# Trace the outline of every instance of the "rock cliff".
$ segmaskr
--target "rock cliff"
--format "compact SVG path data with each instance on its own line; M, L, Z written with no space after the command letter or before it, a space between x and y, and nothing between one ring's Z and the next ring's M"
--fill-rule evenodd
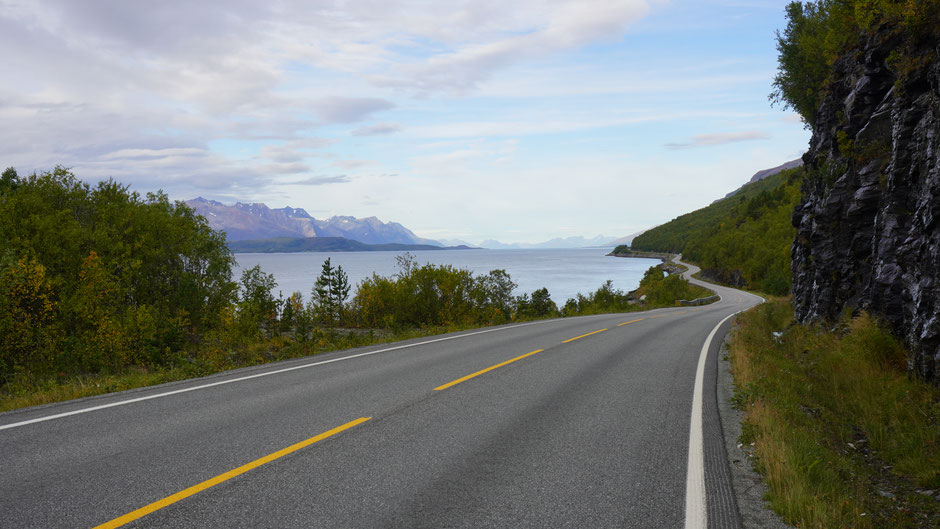
M940 48L936 40L923 42L912 49L907 42L904 55L897 52L905 35L884 26L862 38L854 52L838 59L828 93L815 114L810 149L803 158L808 173L802 184L802 203L794 212L793 223L798 233L792 249L793 292L796 316L799 321L833 321L847 310L865 310L884 318L912 349L908 369L924 378L940 383L940 178Z

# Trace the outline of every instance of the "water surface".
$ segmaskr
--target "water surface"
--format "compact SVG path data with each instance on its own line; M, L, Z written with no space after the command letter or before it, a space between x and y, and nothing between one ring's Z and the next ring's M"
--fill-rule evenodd
M614 287L626 291L635 289L646 270L660 261L653 259L621 258L605 256L611 249L534 249L530 250L451 250L410 252L419 264L449 265L470 270L475 276L485 274L494 269L505 269L518 286L514 293L520 295L544 287L548 289L553 300L560 305L580 292L586 294L595 290L607 280L612 280ZM239 279L243 270L258 265L266 272L274 275L278 283L278 289L286 298L291 292L300 291L307 300L324 260L329 257L333 266L342 266L353 286L374 273L383 276L391 276L399 271L396 259L402 252L311 252L306 253L244 253L235 255L237 262L234 278Z

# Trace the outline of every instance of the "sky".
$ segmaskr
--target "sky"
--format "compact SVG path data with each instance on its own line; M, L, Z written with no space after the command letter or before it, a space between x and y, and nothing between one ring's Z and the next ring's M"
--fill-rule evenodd
M90 184L110 177L143 194L162 189L173 201L202 197L227 202L263 202L271 207L298 206L317 218L348 215L399 222L421 236L440 240L530 242L573 236L625 236L705 206L746 182L755 173L801 156L810 136L794 112L771 107L768 98L776 68L775 31L785 26L784 1L737 0L475 0L254 1L0 0L0 165L25 174L65 166Z

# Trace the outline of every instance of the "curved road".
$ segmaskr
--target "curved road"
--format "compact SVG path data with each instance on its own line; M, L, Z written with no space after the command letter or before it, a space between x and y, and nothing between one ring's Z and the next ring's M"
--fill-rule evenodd
M335 353L230 372L205 378L0 414L0 528L136 527L632 527L653 528L702 527L734 527L738 518L724 478L723 448L714 450L714 378L704 369L704 400L694 401L699 361L707 337L725 320L711 344L712 358L730 315L759 303L761 298L736 290L708 285L723 297L712 305L551 320L497 327Z

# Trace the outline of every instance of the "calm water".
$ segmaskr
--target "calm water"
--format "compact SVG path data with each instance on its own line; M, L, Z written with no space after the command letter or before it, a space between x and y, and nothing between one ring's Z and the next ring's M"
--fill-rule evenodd
M547 288L553 300L560 305L578 293L586 294L594 291L610 278L614 287L626 291L636 289L644 273L650 266L658 264L659 260L607 257L608 249L556 249L552 250L452 250L411 252L419 264L449 265L472 271L475 276L485 274L494 269L505 269L518 286L513 294L529 293L543 287ZM284 253L272 254L250 253L236 254L237 262L234 277L239 279L243 270L258 265L266 272L274 275L278 283L278 289L286 297L295 290L303 293L305 299L309 299L310 291L320 272L323 261L329 257L333 266L342 266L352 286L375 273L381 276L391 276L398 272L396 258L402 252L316 252L312 253Z

